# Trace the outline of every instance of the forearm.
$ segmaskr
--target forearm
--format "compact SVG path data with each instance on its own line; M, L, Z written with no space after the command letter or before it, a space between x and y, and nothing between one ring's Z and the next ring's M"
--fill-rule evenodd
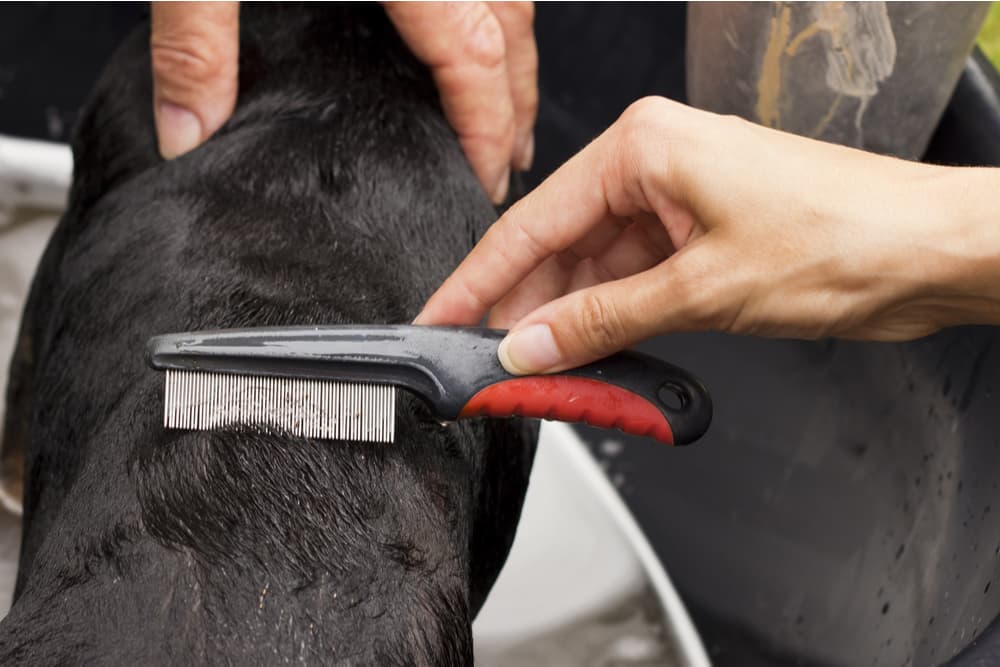
M943 168L937 170L928 185L927 214L924 218L924 251L921 261L912 267L912 271L925 274L928 278L925 297L929 317L933 318L939 327L967 324L1000 324L1000 200L1000 168Z

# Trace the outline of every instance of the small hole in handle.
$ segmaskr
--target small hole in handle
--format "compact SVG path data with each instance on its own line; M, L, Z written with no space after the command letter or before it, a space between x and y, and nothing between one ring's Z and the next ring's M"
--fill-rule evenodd
M660 386L657 392L657 397L660 403L669 410L680 411L687 407L690 401L690 397L688 393L684 388L670 382L666 382Z

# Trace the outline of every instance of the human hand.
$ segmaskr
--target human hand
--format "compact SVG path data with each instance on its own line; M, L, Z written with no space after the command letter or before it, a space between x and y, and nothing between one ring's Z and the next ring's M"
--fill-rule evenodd
M512 330L499 349L502 364L513 373L550 372L581 365L658 333L709 329L746 334L811 338L831 336L877 340L908 340L961 321L1000 321L997 273L1000 236L983 207L975 208L973 192L997 192L997 171L931 167L810 140L654 97L634 103L610 128L504 214L429 301L416 323L473 325L490 310L489 325Z
M531 2L382 2L387 14L415 56L430 68L439 91L445 115L456 132L477 177L494 202L502 202L507 195L511 166L522 172L530 168L534 150L533 130L538 104L537 70L538 60L533 28L534 8Z
M529 2L410 3L384 2L386 13L416 57L430 68L441 95L442 106L481 184L496 203L506 198L511 168L528 170L533 156L533 128L537 107L537 54L533 31L533 5ZM151 48L154 89L154 112L161 155L169 159L190 151L218 130L233 112L237 96L239 4L232 2L180 3L153 2Z

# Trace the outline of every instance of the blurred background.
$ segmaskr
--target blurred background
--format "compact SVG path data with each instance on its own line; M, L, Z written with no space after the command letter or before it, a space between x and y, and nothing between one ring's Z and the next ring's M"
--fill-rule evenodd
M882 665L955 663L988 665L1000 660L1000 448L1000 411L994 391L1000 387L1000 344L993 328L966 326L906 344L769 340L717 335L677 335L650 341L644 348L697 373L714 393L717 417L707 437L692 447L676 449L587 429L578 430L643 529L690 610L712 661L718 665ZM727 5L562 3L537 6L541 98L534 168L523 179L530 188L612 122L630 102L650 93L685 101L696 91L699 104L753 117L741 80L751 87L758 72L740 73L725 43L762 45L769 35L758 24L788 11L793 30L803 8L798 2ZM932 2L890 6L899 66L880 80L880 91L892 91L892 105L873 94L860 145L943 164L1000 166L1000 5L951 7ZM0 4L0 135L68 142L76 115L99 71L124 35L149 15L142 3L51 4ZM895 144L901 116L917 105L927 129L924 139ZM789 119L807 106L793 95L776 101ZM946 48L952 38L969 42L965 48ZM700 82L687 80L694 67Z

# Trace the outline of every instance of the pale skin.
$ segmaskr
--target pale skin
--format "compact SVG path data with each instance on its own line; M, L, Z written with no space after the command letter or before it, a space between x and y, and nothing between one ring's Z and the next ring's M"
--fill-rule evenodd
M488 313L490 325L512 329L500 348L501 363L514 374L552 372L586 363L659 333L710 330L744 334L803 338L836 337L896 342L924 336L946 326L967 323L1000 323L1000 222L995 201L1000 189L1000 169L937 167L899 160L811 140L691 108L659 97L635 102L611 127L504 214L427 304L417 323L471 325Z
M445 113L486 193L498 204L506 198L511 169L521 171L529 169L534 151L533 129L537 108L537 53L533 30L534 9L531 2L382 2L387 15L415 56L429 68L438 88ZM154 2L152 6L151 52L154 87L154 115L161 154L170 160L195 148L218 130L232 113L236 103L238 68L239 3L215 2L196 3Z
M712 330L755 335L807 338L834 337L889 341L909 340L958 323L1000 324L1000 223L995 202L1000 189L1000 169L936 167L889 158L798 137L658 98L636 101L601 135L504 214L427 303L417 324L475 325L487 316L490 325L511 330L500 348L500 361L516 374L552 372L584 364L659 333ZM529 9L474 2L465 5L385 3L386 11L415 55L432 69L448 116L485 191L498 201L505 194L509 169L526 167L532 152L531 130L537 104L537 59ZM197 5L197 13L165 3L153 5L153 58L158 132L164 157L173 157L205 140L226 120L235 102L236 9L232 4ZM196 116L198 129L177 130L177 108Z

